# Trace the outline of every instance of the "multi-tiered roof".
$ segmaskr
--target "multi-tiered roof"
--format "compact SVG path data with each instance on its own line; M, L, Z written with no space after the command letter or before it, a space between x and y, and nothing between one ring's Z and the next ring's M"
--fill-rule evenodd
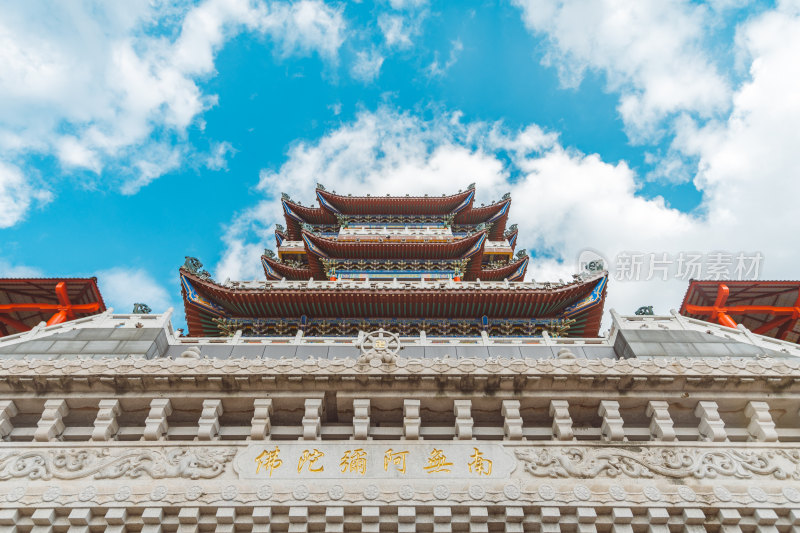
M283 195L282 202L286 224L276 228L277 254L267 249L261 260L268 281L215 283L191 261L180 270L190 335L199 336L231 335L240 330L246 335L294 335L300 330L306 335L350 335L381 328L403 335L467 336L472 335L529 336L547 333L583 337L598 335L607 281L606 272L583 273L570 282L549 283L523 282L529 258L523 249L514 256L518 233L516 226L507 227L511 195L487 206L474 206L474 186L453 195L437 197L356 197L335 194L318 185L316 192L319 207L305 206Z
M282 201L286 225L275 229L278 257L268 252L261 258L267 278L296 280L340 278L353 279L444 279L455 278L471 281L478 279L485 281L523 280L529 258L523 251L513 258L517 237L516 226L506 227L511 199L509 194L500 201L487 206L474 207L474 187L453 195L437 197L358 197L337 195L318 186L316 191L319 207L303 206L284 195Z

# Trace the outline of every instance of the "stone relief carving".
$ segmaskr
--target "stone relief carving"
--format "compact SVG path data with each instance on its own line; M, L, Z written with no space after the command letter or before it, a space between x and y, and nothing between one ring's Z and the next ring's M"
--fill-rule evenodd
M514 450L515 455L523 464L524 470L535 477L568 478L593 478L597 476L643 478L662 476L673 478L718 478L729 477L743 479L765 476L781 480L800 479L800 452L793 450L753 451L730 449L655 448L642 450L638 453L622 449L587 449L577 448L555 449L526 447Z
M103 359L47 360L0 360L0 369L8 380L15 376L38 375L61 375L74 377L83 377L163 374L166 370L175 375L258 374L268 373L283 374L363 374L402 375L453 372L479 375L528 373L566 375L634 375L711 376L756 376L784 378L800 369L800 361L763 358L750 360L740 359L698 359L686 358L649 360L639 359L538 359L496 358L482 359L453 357L441 359L425 359L397 358L396 365L364 368L355 358L332 359L298 358L274 359L248 359L244 358L218 359L161 358L151 360Z
M68 480L89 477L96 479L138 478L145 475L153 479L174 478L209 479L221 475L236 453L235 448L199 448L194 446L183 448L115 449L110 448L20 451L13 451L0 455L0 480L23 478L35 480L63 479Z

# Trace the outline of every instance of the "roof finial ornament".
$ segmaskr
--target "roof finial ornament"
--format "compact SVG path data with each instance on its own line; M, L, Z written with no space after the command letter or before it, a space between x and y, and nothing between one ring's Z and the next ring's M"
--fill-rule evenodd
M264 249L264 253L263 255L269 258L274 259L275 257L275 253L270 249L266 248Z
M526 249L522 249L518 251L516 255L516 259L519 260L526 258L527 258L527 251Z
M196 257L185 256L185 262L182 268L191 274L195 275L203 279L210 280L211 276L209 272L202 269L203 265Z
M517 224L513 224L508 227L504 233L504 238L507 238L512 235L516 232L518 228Z
M476 185L475 182L468 184L467 190L474 190Z
M325 191L326 190L324 186L320 183L318 182L316 185L316 189L319 190Z
M599 259L594 259L596 260L589 261L586 265L585 269L590 273L597 273L602 272L605 268L603 261Z
M275 226L276 231L280 233L284 233L285 231L285 229L283 225L276 223Z
M635 315L640 316L650 316L654 315L653 308L653 306L641 306L635 311Z
M509 199L511 198L511 194L509 191L502 196L502 200L504 201Z
M281 194L281 199L287 201L291 201L291 198L287 193L283 192Z
M153 311L147 304L143 303L134 303L133 306L132 314L149 314Z

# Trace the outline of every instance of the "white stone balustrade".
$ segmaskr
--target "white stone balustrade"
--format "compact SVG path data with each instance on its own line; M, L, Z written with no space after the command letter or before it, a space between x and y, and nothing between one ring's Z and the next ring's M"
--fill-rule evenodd
M398 510L397 518L398 522L398 533L414 533L417 531L416 524L416 509L412 506L400 506Z
M452 533L452 511L450 507L442 507L438 506L433 508L433 533Z
M706 518L704 513L701 509L693 508L688 508L683 510L682 517L682 521L684 525L683 532L686 533L707 533L704 524Z
M362 533L379 533L380 529L380 508L376 506L366 506L362 507L361 520L361 529Z
M199 531L200 509L196 507L184 507L179 510L178 517L179 524L178 529L178 533L196 533Z
M251 533L271 533L272 507L254 507L252 514L252 518L253 524Z
M633 529L631 524L633 520L633 514L631 509L626 507L614 507L612 510L612 525L611 529L612 533L633 533Z
M90 509L86 508L76 508L71 510L68 516L68 521L70 526L66 533L89 533L89 528L92 518L92 513Z
M655 507L647 510L648 526L648 533L669 533L670 531L668 524L667 526L670 517L666 508Z
M469 507L469 533L488 533L488 511L487 507Z
M172 406L169 399L159 398L151 400L148 416L145 422L145 428L143 434L143 440L150 441L164 440L169 427L167 419L172 413Z
M741 533L741 528L739 524L741 519L741 515L739 511L735 509L723 508L718 511L717 515L717 519L720 525L720 531L723 533Z
M405 399L403 406L404 411L403 426L403 438L407 440L420 440L420 428L421 424L420 413L420 400L415 400Z
M289 510L289 522L288 533L308 533L308 520L309 516L307 507L291 507Z
M623 426L623 420L619 411L619 402L611 400L602 400L597 413L603 418L601 428L601 432L603 440L608 441L622 441L626 440L625 433Z
M119 429L117 418L121 413L121 408L119 400L115 399L102 399L98 405L98 410L91 437L92 441L104 441L112 439L117 433Z
M370 414L370 399L353 399L353 409L354 413L353 420L353 439L360 440L365 440L369 438Z
M254 400L254 414L251 423L250 439L255 440L263 440L269 437L271 429L271 418L273 411L273 404L272 399L259 398Z
M218 507L215 517L216 521L216 526L215 533L235 533L235 524L237 515L235 507Z
M320 438L321 426L322 400L315 398L305 399L305 407L304 416L302 420L302 440L314 440Z
M541 528L541 533L560 533L560 528L559 523L561 520L561 513L558 507L552 507L548 506L546 507L542 507L540 512Z
M502 403L501 411L504 421L504 437L509 440L521 440L523 437L523 421L520 412L520 402L517 400L503 400Z
M569 403L565 400L551 400L550 405L550 416L553 417L552 431L555 439L564 441L569 440L573 440L573 422L569 412Z
M775 424L769 410L769 406L766 402L754 401L749 401L745 408L745 414L749 419L749 423L747 429L751 440L762 442L774 442L778 441L778 435L775 429Z
M344 508L339 506L328 506L325 511L325 533L344 533Z
M10 434L13 428L11 421L12 418L18 414L18 410L15 404L12 400L0 400L0 440L5 440Z
M43 411L34 434L34 440L40 442L44 442L58 439L64 430L63 417L69 413L69 409L65 400L61 399L53 399L45 402Z
M596 533L597 529L596 526L597 514L594 508L590 507L579 507L576 511L576 517L578 522L577 529L578 533Z
M722 442L727 440L727 435L724 424L719 414L717 403L712 401L702 401L697 404L694 414L701 420L698 429L702 440L717 442Z
M198 423L198 440L205 441L214 440L219 438L219 433L220 425L219 418L223 413L223 407L221 399L207 399L203 401L201 416Z
M668 402L664 401L649 401L646 410L646 414L650 419L650 430L651 438L655 440L666 441L675 441L677 437L674 429L674 425L668 409Z
M455 425L455 438L459 440L468 440L472 439L473 433L473 419L471 415L471 400L455 400L454 403Z

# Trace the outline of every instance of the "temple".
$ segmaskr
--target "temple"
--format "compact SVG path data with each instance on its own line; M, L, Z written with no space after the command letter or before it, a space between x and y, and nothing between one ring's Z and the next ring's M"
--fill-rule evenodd
M515 225L507 225L511 201L510 194L487 206L474 206L475 186L452 195L439 197L341 196L318 185L315 192L320 207L307 207L283 194L282 203L286 226L279 225L275 232L277 254L267 249L261 259L267 281L215 283L194 259L188 258L180 274L189 333L194 336L229 336L240 330L244 336L280 335L348 336L379 328L401 335L460 336L542 336L592 337L598 335L608 276L602 268L574 276L569 282L545 283L524 280L530 258L524 250L516 250L518 231Z
M336 195L317 187L318 208L283 199L285 225L276 231L277 252L263 254L266 280L217 282L190 257L179 271L190 335L173 328L170 309L157 315L140 303L128 314L105 309L94 280L0 280L0 323L8 334L0 338L0 533L309 533L314 532L417 533L788 533L800 530L800 346L793 341L798 314L798 282L692 282L682 311L659 316L646 306L630 317L609 311L609 329L598 337L608 275L596 261L568 282L544 283L524 279L529 257L516 249L517 230L506 226L511 200L507 197L488 206L474 207L474 189L443 197L357 197Z

